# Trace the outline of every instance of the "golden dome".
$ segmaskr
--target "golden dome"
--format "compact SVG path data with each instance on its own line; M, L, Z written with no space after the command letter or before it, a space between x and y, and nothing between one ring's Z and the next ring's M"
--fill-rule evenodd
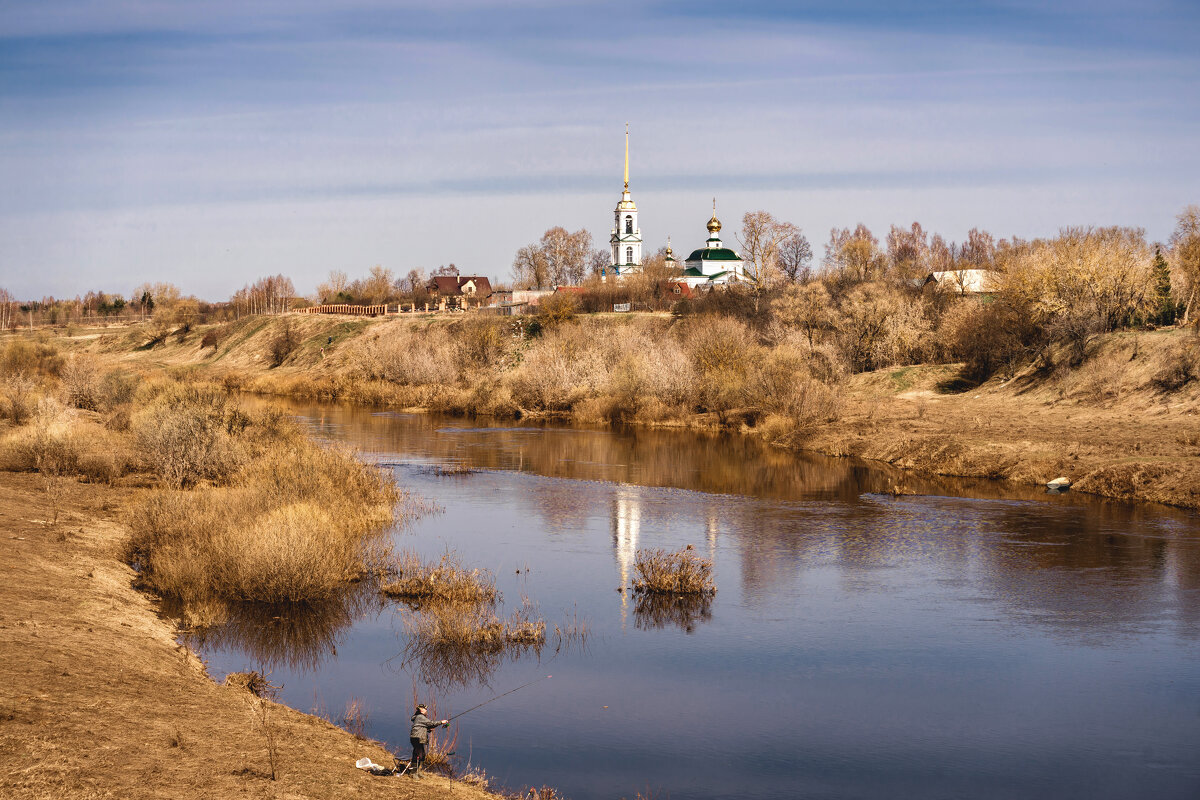
M714 213L712 217L707 224L708 231L714 235L720 231L722 226L714 211Z

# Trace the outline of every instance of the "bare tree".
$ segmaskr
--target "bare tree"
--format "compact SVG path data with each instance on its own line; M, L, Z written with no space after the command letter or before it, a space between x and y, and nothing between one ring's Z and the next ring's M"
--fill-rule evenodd
M853 230L832 228L829 241L825 246L825 254L823 263L826 270L850 282L865 282L875 279L882 271L885 259L879 249L878 240L864 224L860 223Z
M785 325L803 330L807 337L810 348L814 347L817 332L831 327L834 321L834 311L830 296L823 283L816 281L800 285L789 286L774 305L777 318Z
M1117 227L1102 228L1063 228L1056 239L1030 243L1020 256L1013 258L1004 278L1003 291L1014 300L1023 300L1053 333L1070 344L1077 362L1085 357L1088 344L1098 333L1115 330L1152 306L1151 277L1152 256L1142 229Z
M519 249L514 259L512 270L515 287L542 289L549 286L549 272L546 258L539 245L531 244Z
M960 260L965 263L965 269L994 269L996 258L996 246L992 235L985 231L981 231L977 228L972 228L968 233L967 241L961 247Z
M1182 294L1184 298L1182 320L1184 324L1188 323L1196 300L1200 293L1200 206L1188 205L1177 217L1177 224L1170 239L1170 261L1173 268L1186 279L1186 286Z
M173 311L174 305L180 300L181 294L180 290L172 284L164 282L143 283L135 289L132 296L143 308L143 314L151 311L168 313Z
M291 299L296 295L292 280L280 274L261 278L253 284L244 287L233 295L230 301L238 314L278 314L286 312L289 308ZM157 312L163 310L161 306L156 305Z
M937 272L954 270L956 264L958 248L954 242L947 243L941 235L934 233L929 242L928 266L930 272Z
M607 250L601 249L597 249L593 251L589 260L589 267L588 272L593 275L598 275L604 272L611 265L612 259L612 254Z
M372 305L385 303L394 298L394 277L392 271L379 265L375 265L370 268L368 277L362 282L361 299Z
M517 253L512 265L515 284L541 289L559 285L580 284L594 260L591 235L585 228L571 234L559 225L546 231L540 242L522 247Z
M11 293L5 288L0 288L0 331L8 330L12 326L15 313L14 309L16 305L15 299Z
M343 270L330 270L328 280L317 285L317 298L320 303L332 303L338 301L338 296L344 293L348 285L348 276Z
M742 221L743 225L741 233L737 237L745 263L746 272L753 281L760 286L765 286L774 281L779 273L778 259L781 245L786 239L798 233L798 229L793 224L777 220L768 211L745 212Z
M887 238L887 248L888 256L894 276L901 281L910 280L928 272L929 250L926 233L918 222L913 222L909 230L892 225Z
M780 243L778 258L778 262L781 273L790 282L808 283L812 276L811 264L813 256L813 251L810 243L803 233L797 228L795 232Z

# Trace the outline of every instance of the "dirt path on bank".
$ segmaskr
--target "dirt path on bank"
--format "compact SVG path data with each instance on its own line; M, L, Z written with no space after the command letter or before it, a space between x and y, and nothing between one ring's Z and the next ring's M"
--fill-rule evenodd
M383 765L392 763L385 751L320 719L268 701L268 715L277 742L278 780L270 781L266 739L252 712L247 691L214 684L196 657L176 642L172 625L157 614L152 599L131 587L132 570L117 558L124 533L120 515L136 491L67 481L57 499L38 475L0 472L0 798L344 798L490 798L495 796L434 776L419 783L400 777L374 777L354 768L354 760L366 756Z

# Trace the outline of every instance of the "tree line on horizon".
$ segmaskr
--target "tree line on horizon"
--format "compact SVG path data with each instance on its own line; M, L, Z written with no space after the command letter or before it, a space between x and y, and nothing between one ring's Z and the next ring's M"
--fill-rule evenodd
M800 227L761 210L746 213L736 238L754 294L770 294L819 281L833 294L842 294L859 285L879 283L914 292L929 273L988 270L997 274L1005 292L1039 293L1064 310L1082 301L1103 307L1104 326L1111 327L1116 316L1157 322L1192 321L1200 288L1200 206L1189 205L1177 215L1175 228L1167 243L1149 244L1142 229L1116 226L1063 228L1056 238L996 239L991 233L973 227L961 244L925 230L918 221L906 227L893 225L882 241L865 225L831 229L820 264L815 266L813 248ZM231 319L254 314L273 314L312 304L424 303L429 299L427 283L431 276L460 274L454 263L429 271L417 267L402 275L376 264L363 277L351 279L345 271L334 269L309 297L298 297L292 280L281 274L263 277L235 291L225 303L212 303L184 294L170 282L143 283L126 296L94 290L70 300L47 297L22 302L0 287L0 329L16 328L32 317L37 324L79 323L87 320L160 318L180 324ZM642 275L602 286L599 277L611 260L608 250L593 248L590 232L554 226L538 241L518 249L512 265L513 287L539 289L567 285L584 287L606 302L611 294L646 309L666 309L678 300L663 287L682 267L682 259L670 270L664 247L644 259Z

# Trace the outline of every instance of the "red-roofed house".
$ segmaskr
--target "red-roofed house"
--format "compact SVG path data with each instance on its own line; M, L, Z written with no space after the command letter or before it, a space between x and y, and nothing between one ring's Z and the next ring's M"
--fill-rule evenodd
M427 288L440 307L454 306L483 305L493 292L488 278L480 276L451 276L434 276L427 282Z

